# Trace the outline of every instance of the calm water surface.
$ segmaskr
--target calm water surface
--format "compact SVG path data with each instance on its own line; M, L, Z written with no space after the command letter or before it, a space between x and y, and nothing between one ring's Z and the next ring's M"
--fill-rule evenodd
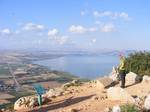
M111 71L113 66L118 64L118 57L116 56L103 56L105 55L97 56L80 56L74 55L76 56L66 56L54 59L45 60L33 62L36 64L37 64L49 67L52 70L56 70L68 72L74 75L78 76L82 78L86 78L93 79L97 77L103 76L104 75L108 75Z

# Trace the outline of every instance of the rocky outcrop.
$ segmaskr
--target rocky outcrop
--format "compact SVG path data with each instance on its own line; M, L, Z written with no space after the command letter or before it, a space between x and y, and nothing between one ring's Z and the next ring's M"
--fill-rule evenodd
M28 96L26 97L22 97L17 100L14 105L14 110L22 110L32 108L37 105L38 105L37 97L35 96Z
M150 94L146 96L148 97L146 98L144 104L144 108L149 111L150 111Z
M150 76L144 75L143 78L142 82L150 83Z
M118 75L119 73L116 67L114 67L113 66L112 71L109 76L109 78L110 78L114 81L118 81Z
M110 78L108 77L105 77L97 79L95 85L96 83L96 87L101 88L107 88L112 86L116 83Z
M18 110L16 111L21 110L26 110L27 108L27 110L32 108L38 105L38 100L37 96L25 96L27 97L22 97L17 100L14 104L14 110ZM42 95L42 103L44 103L48 101L49 99L47 97L43 97Z
M48 98L50 98L60 96L62 95L63 91L62 89L54 88L56 89L51 89L41 96Z
M126 84L130 85L136 83L136 80L137 74L136 74L132 72L128 72L130 73L126 74Z
M134 103L135 101L133 97L125 90L119 87L110 87L107 91L107 95L108 99L113 100L117 100L124 101L128 103Z

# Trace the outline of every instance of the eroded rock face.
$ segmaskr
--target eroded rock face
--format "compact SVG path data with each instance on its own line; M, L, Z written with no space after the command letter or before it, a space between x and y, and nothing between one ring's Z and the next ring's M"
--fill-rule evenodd
M149 111L150 109L150 94L146 96L148 97L146 98L144 104L144 108Z
M38 105L38 101L36 96L28 96L26 97L22 97L17 100L14 105L14 110L21 110L33 108L34 106Z
M117 100L124 101L128 103L135 103L135 101L133 97L125 90L119 87L110 87L107 91L107 95L108 99L113 100Z

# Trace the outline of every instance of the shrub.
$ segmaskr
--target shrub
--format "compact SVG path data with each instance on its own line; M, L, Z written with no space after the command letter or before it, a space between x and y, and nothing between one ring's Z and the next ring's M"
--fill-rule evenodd
M130 71L142 76L145 75L149 75L150 77L150 52L142 51L144 52L137 52L129 54L130 55L126 58L126 62L127 72L129 72Z
M135 105L130 104L126 104L121 106L120 105L121 111L122 112L140 112Z

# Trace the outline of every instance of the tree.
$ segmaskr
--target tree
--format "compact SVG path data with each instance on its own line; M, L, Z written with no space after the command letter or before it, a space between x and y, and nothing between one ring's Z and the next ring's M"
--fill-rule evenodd
M126 63L127 71L129 72L130 71L142 76L145 75L149 75L150 77L150 52L142 51L144 52L137 52L129 54L129 55L126 59Z

